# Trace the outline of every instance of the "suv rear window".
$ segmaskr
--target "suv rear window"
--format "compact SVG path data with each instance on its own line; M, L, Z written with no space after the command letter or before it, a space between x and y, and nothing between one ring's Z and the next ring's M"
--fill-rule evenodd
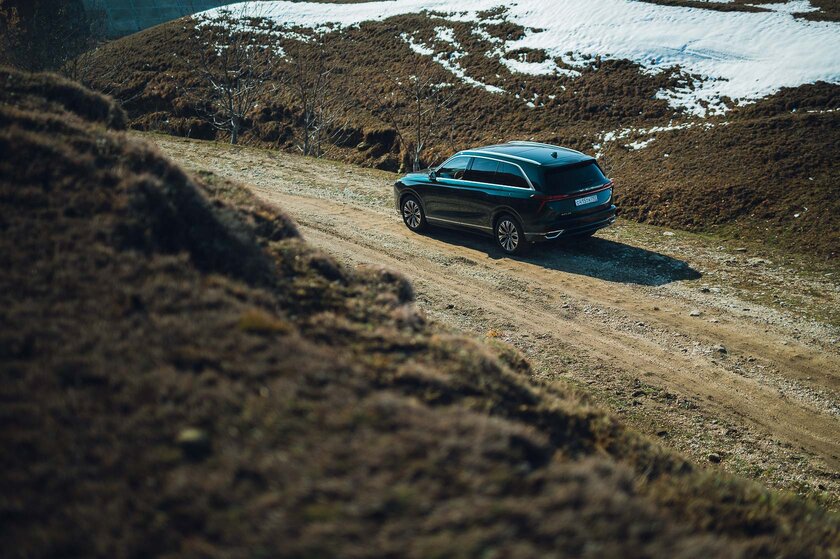
M578 164L546 169L543 190L548 195L556 195L569 194L578 191L597 187L606 184L608 180L594 161Z

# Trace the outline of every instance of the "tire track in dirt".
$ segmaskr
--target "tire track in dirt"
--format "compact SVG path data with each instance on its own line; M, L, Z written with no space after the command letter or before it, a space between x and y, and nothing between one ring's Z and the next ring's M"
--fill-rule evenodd
M840 351L836 328L815 318L816 306L838 304L840 292L832 282L804 280L791 266L749 267L745 257L710 247L705 239L662 242L662 233L655 229L621 223L584 243L567 243L517 259L502 258L490 240L436 229L426 236L410 234L394 211L390 193L391 174L333 162L238 146L146 135L183 166L240 181L262 199L274 203L296 219L306 239L346 264L372 264L400 271L414 282L419 306L442 324L481 336L491 332L521 349L532 360L536 380L576 385L635 427L704 463L714 452L724 457L720 466L775 486L822 498L831 509L840 506ZM737 283L756 276L773 283L773 290L796 289L802 296L793 310L749 301ZM692 309L702 309L702 317L689 317ZM682 257L703 272L693 271Z
M701 356L684 354L652 339L630 333L565 313L560 300L541 298L538 305L470 277L459 276L457 267L441 265L423 254L456 256L490 266L540 288L549 285L581 302L622 313L666 329L688 332L692 338L712 339L736 350L756 354L794 376L801 376L803 370L824 380L829 387L837 386L830 370L840 370L839 360L802 346L793 351L780 351L781 341L749 324L719 325L684 317L690 312L677 301L667 301L667 307L655 312L653 308L664 304L659 300L638 302L639 291L593 278L544 269L529 261L495 260L481 251L429 237L410 234L396 217L391 219L379 212L326 200L274 193L260 187L255 192L286 210L299 221L306 239L341 260L382 266L397 270L413 280L422 279L428 288L439 291L438 300L464 300L535 335L552 336L570 351L582 351L605 367L648 373L648 380L679 393L696 396L722 415L734 415L762 430L821 457L832 470L840 468L840 420L803 403L791 400L751 379L732 374L719 364Z

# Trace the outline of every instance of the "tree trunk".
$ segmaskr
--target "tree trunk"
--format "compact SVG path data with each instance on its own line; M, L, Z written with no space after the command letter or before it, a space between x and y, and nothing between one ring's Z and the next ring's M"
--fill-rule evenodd
M237 118L232 119L231 134L231 138L230 143L233 145L237 144L238 140L239 130L239 122Z

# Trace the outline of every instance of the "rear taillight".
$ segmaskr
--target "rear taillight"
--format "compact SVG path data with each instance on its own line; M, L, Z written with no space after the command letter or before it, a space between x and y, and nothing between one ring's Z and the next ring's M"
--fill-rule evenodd
M581 196L594 194L613 187L613 181L611 180L607 183L589 190L582 191L569 194L553 195L550 196L542 194L535 194L530 197L541 202L537 210L537 212L542 210L546 203L556 201L573 198L577 198Z

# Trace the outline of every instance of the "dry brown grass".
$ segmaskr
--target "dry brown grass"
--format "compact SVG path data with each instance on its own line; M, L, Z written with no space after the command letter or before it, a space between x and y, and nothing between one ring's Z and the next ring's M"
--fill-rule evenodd
M785 90L755 105L736 110L726 118L732 125L661 134L650 149L633 152L614 145L607 160L618 187L618 199L625 216L664 225L770 240L782 248L832 257L838 255L838 201L830 195L840 149L838 113L800 114L805 110L836 109L838 86L823 83ZM329 155L349 162L397 171L408 154L401 153L395 132L375 109L375 99L392 95L395 84L385 76L404 73L416 55L397 35L410 29L415 39L446 53L450 47L435 37L434 27L448 25L467 55L457 61L472 78L507 89L509 95L497 95L459 83L447 128L425 153L426 164L439 161L458 148L512 139L539 139L591 152L601 132L631 127L648 127L687 120L654 96L659 89L687 78L676 71L648 77L630 62L593 60L578 79L514 75L486 54L494 45L473 32L472 23L448 22L432 14L398 16L382 22L370 22L329 38L336 87L350 99L346 116L350 124ZM111 68L109 72L92 71L89 84L123 99L132 127L210 139L217 133L200 119L191 95L203 87L188 68L190 21L184 20L155 28L108 45L95 54L92 69ZM289 150L294 149L293 137L300 124L300 111L282 87L261 98L242 141ZM491 37L519 37L527 30L513 23L482 24ZM507 55L537 61L547 56L540 50ZM755 9L740 3L708 5L718 9ZM458 82L442 67L438 76L441 82ZM529 110L524 103L536 95L538 107ZM792 218L798 212L807 219ZM712 118L713 125L725 119Z
M527 362L509 347L481 344L431 326L412 304L413 291L407 280L380 269L350 270L308 247L285 216L233 184L210 177L199 184L149 147L105 126L121 111L107 100L46 75L26 76L4 69L0 145L0 409L0 536L8 557L258 557L584 557L833 556L840 547L840 520L811 505L738 479L705 474L556 387L532 383ZM89 98L71 113L66 98ZM106 104L109 110L88 112L83 106Z
M735 11L754 12L769 11L761 4L770 4L779 3L775 0L733 0L727 3L717 3L694 0L639 0L646 2L663 5L699 8L720 11ZM794 16L815 21L838 21L840 17L840 0L811 0L811 4L819 10L812 12L798 13Z

